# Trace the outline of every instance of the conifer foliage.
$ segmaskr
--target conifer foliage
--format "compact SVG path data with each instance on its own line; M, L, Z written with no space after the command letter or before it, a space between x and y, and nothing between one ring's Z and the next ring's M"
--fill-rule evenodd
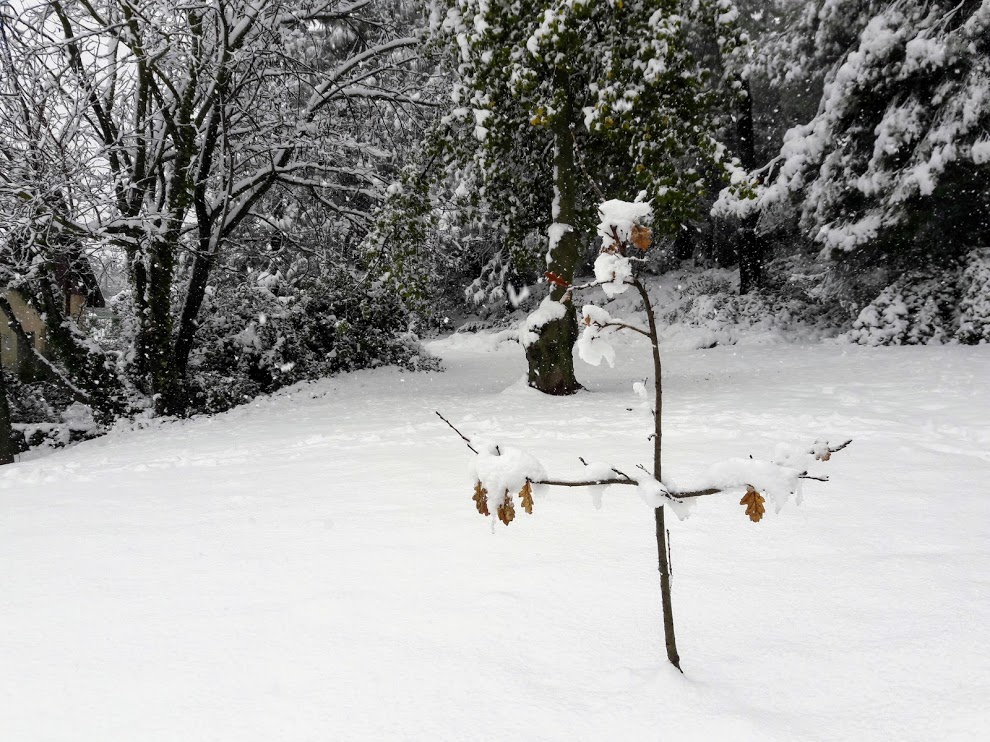
M739 200L736 195L723 195L718 208L724 212L751 213L754 209L766 213L792 202L797 206L801 225L821 247L826 257L841 257L849 253L892 254L914 263L933 255L957 255L990 239L990 200L985 185L990 174L990 2L979 0L956 2L907 0L885 3L845 3L856 7L851 24L833 0L815 4L816 12L809 10L798 30L812 28L825 53L841 48L851 29L866 21L846 52L840 54L827 75L818 113L812 120L787 132L779 157L756 174L761 181L756 200ZM801 54L794 62L799 71L813 55Z
M572 281L580 258L581 232L588 228L587 187L597 191L596 180L623 197L651 199L658 215L654 229L672 234L696 213L708 183L704 173L714 171L731 180L736 168L718 139L711 111L714 75L700 64L690 45L692 23L701 17L716 18L727 27L735 17L730 3L681 3L676 0L552 1L453 0L441 25L456 56L455 107L448 121L468 127L477 144L467 152L480 176L480 198L504 215L509 235L522 223L546 228L546 274L552 284L549 302L558 303ZM563 312L538 309L540 322L528 322L534 332L527 346L530 385L547 393L566 394L578 389L570 354L577 337L575 309L568 304ZM718 36L724 54L730 54L742 36L726 32ZM546 196L553 193L549 205L518 185L532 182ZM533 173L547 174L541 182Z

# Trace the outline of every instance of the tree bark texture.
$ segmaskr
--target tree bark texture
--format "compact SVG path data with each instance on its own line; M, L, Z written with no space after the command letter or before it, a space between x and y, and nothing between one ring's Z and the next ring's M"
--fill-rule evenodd
M565 317L549 323L542 328L540 338L526 349L528 365L528 382L530 386L550 395L571 395L582 387L575 379L572 349L578 338L578 328L576 314L576 307L567 304Z
M554 223L572 226L549 251L548 272L570 285L580 258L580 240L574 228L577 208L577 172L573 138L571 134L572 103L567 76L558 73L556 82L562 93L563 104L554 121L554 176L555 200L553 218ZM530 386L544 393L555 395L572 394L582 388L574 374L573 349L578 337L576 308L568 303L565 316L542 326L539 339L527 348L528 382ZM552 283L551 298L559 301L566 293L566 285Z
M740 274L740 294L748 293L764 284L765 278L766 244L764 240L757 232L758 215L755 214L744 219L737 232L737 252ZM740 159L746 169L752 171L757 167L755 148L753 109L751 87L748 79L742 82L745 99L741 104L737 119L737 129Z
M15 459L15 448L13 439L10 408L8 404L5 372L0 367L0 465L13 463Z

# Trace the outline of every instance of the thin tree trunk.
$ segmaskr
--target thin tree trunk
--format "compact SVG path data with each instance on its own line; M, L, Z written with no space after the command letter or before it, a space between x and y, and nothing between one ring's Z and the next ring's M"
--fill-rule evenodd
M5 373L0 366L0 465L13 463L15 459L15 450L11 420L11 415L7 397L6 378Z
M580 244L578 235L574 228L577 208L577 175L573 137L571 133L572 103L567 75L558 74L557 83L565 93L565 102L553 123L554 143L554 178L555 198L553 223L571 226L550 249L547 271L568 284L572 283L580 255ZM542 327L539 339L526 349L529 385L542 392L554 395L572 394L582 388L576 379L574 371L573 348L578 338L578 331L576 310L572 303L568 303L564 317L551 321ZM554 282L551 289L551 298L559 301L566 291L566 285Z
M662 505L655 509L655 527L660 577L663 623L666 652L669 662L681 671L680 660L676 645L673 616L670 571L664 509ZM655 389L654 422L654 477L657 482L661 482L662 470L662 370L657 327L652 305L646 288L637 278L633 284L641 296L647 316L654 363Z

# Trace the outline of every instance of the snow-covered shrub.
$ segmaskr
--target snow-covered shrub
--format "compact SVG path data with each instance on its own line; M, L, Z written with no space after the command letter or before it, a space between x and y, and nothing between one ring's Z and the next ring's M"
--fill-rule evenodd
M733 284L725 275L719 273L705 272L690 281L686 286L685 293L692 296L724 294L732 293L736 290Z
M44 380L25 381L12 374L7 374L6 381L12 421L16 423L56 423L60 421L60 412L71 404L72 399L63 386Z
M938 344L948 341L953 336L953 313L956 302L955 280L951 273L939 274L912 272L901 277L882 291L869 305L862 309L849 332L842 337L849 342L868 346Z
M767 286L743 295L737 293L734 277L725 270L708 270L678 285L678 294L660 318L668 327L663 334L682 333L691 328L703 331L696 339L700 347L735 344L745 336L749 338L777 336L792 338L826 336L834 334L843 321L842 313L835 301L813 295L804 284L793 279L792 266L774 262L769 268Z
M63 385L44 379L25 381L12 374L7 374L6 383L12 423L14 444L17 450L22 451L41 446L60 447L72 442L93 438L103 434L103 428L95 422L93 411L90 407L74 400Z
M198 334L198 346L191 359L191 380L195 410L214 413L293 383L351 370L382 365L399 365L410 369L437 368L437 361L424 355L416 337L409 331L410 316L399 296L381 284L366 285L344 270L323 278L290 285L280 274L255 273L250 280L211 289Z
M960 279L960 293L958 325L956 336L959 341L968 344L990 343L990 247L973 251L968 255L967 265Z

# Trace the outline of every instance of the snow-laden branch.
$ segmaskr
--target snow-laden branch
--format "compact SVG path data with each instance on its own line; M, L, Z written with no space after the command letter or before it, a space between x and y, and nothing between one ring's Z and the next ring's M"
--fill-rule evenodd
M827 477L813 475L801 465L813 460L828 461L833 454L846 448L851 439L833 447L826 441L817 440L811 447L788 448L780 446L773 460L746 458L729 459L710 467L707 486L690 489L677 489L657 480L653 473L641 467L641 474L633 478L608 463L585 463L584 477L562 478L548 476L540 462L522 450L467 436L437 410L436 415L458 435L475 455L471 468L477 489L484 490L489 499L492 493L499 493L503 501L509 501L528 484L532 488L529 495L539 494L544 487L590 488L596 505L600 505L603 488L614 486L632 486L649 506L656 508L664 504L672 505L679 518L686 518L689 511L683 507L684 501L720 494L758 493L762 505L764 493L770 498L778 512L792 495L800 496L801 480L828 481Z

